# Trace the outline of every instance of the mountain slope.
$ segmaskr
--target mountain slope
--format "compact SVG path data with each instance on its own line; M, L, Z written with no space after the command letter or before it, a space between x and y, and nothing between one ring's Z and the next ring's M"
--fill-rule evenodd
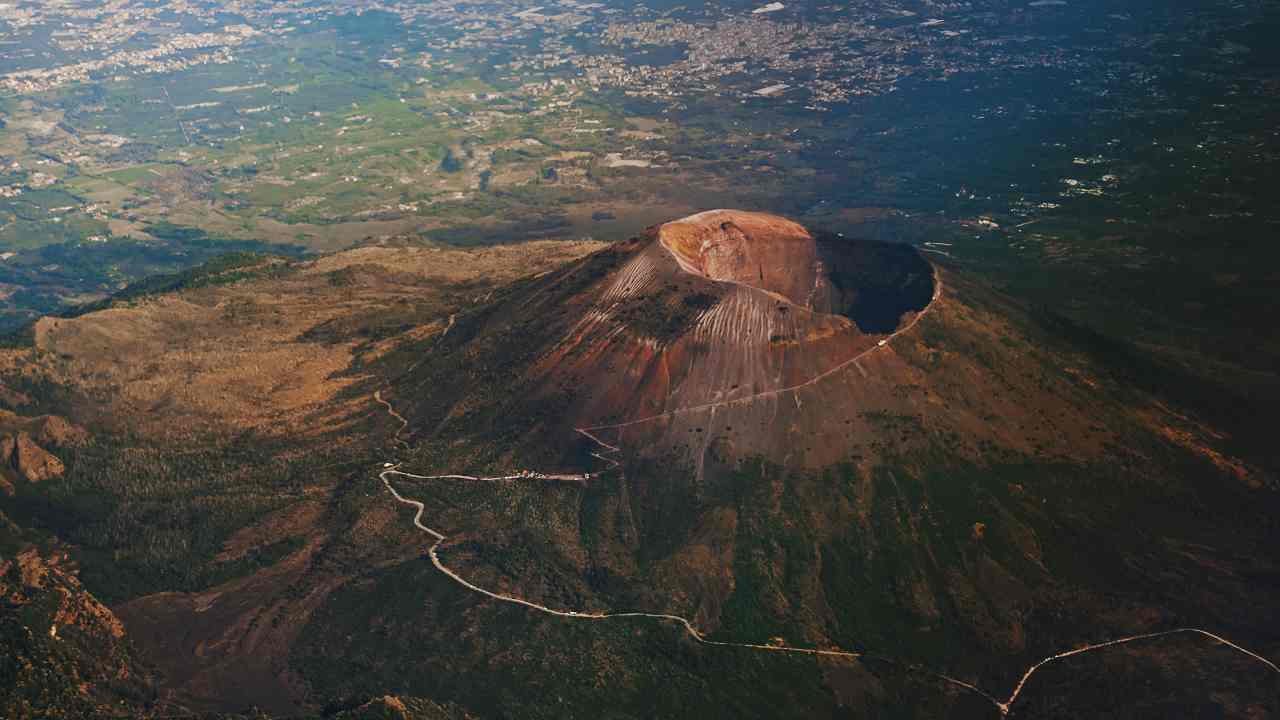
M954 270L925 263L909 249L810 233L785 221L718 211L664 226L558 271L512 285L458 318L447 335L389 357L390 401L407 418L413 444L404 464L423 475L524 470L587 473L583 487L479 489L462 482L408 482L402 491L425 500L446 540L441 556L470 581L557 608L675 612L718 639L867 649L949 672L988 688L1010 687L1033 661L1078 644L1185 625L1230 631L1274 657L1277 597L1277 544L1275 479L1216 450L1212 430L1121 384L1087 354L1051 334L1029 312ZM1258 674L1218 695L1246 705L1271 680ZM869 297L881 308L879 322L857 321Z
M1053 661L1028 677L1010 710L1019 715L1276 714L1276 672L1207 635L1164 631L1201 626L1265 657L1277 656L1275 478L1231 454L1218 429L1125 380L1050 323L952 267L928 263L910 247L861 242L762 215L709 212L608 247L553 243L469 251L413 247L364 248L301 264L262 259L76 317L40 321L31 346L3 353L3 433L15 439L0 510L67 545L85 591L107 602L126 630L122 639L155 668L154 692L121 712L239 712L469 715L484 717L993 717L1033 664L1088 642L1098 647ZM88 698L108 697L112 652L85 655ZM18 439L23 432L64 466L62 475L32 482L20 461L44 457ZM44 650L60 648L43 618L12 614ZM787 652L840 648L839 656Z

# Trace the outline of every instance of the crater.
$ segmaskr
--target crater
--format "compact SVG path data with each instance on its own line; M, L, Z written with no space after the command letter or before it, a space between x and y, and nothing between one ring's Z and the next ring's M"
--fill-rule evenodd
M662 246L675 258L683 270L714 280L754 287L793 304L818 312L847 316L866 334L889 334L899 327L905 313L921 311L933 298L933 267L911 246L848 238L832 233L812 233L798 223L772 214L723 209L703 212L662 225L657 233Z
M898 329L905 314L922 311L932 301L935 281L933 266L913 247L905 244L845 238L833 233L820 233L816 237L817 250L830 287L826 307L816 309L848 317L866 334L889 334Z

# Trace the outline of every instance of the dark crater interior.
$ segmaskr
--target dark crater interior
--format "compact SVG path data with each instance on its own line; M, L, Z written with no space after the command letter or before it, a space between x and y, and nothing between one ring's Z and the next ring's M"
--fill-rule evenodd
M829 311L852 319L864 333L891 334L898 326L904 313L921 310L928 305L934 293L934 279L931 265L910 245L839 237L832 233L815 233L819 257L826 266L833 289L832 306Z

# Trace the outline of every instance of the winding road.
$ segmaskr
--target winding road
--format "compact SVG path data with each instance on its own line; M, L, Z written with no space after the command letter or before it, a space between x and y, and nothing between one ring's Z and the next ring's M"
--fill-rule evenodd
M521 479L522 475L483 477L460 475L423 476L399 471L397 465L388 463L379 475L385 487L397 501L415 508L414 526L430 535L434 540L428 550L432 564L442 573L467 589L494 600L520 605L549 615L579 620L604 620L634 618L645 618L678 624L696 642L707 646L729 647L803 655L848 658L869 658L888 662L913 671L920 672L978 694L1000 707L999 701L971 683L890 658L864 652L751 643L710 640L687 619L678 615L632 611L607 613L585 610L581 611L556 609L522 598L488 590L469 581L443 563L438 551L447 536L421 522L425 511L425 503L401 495L390 481L389 476L395 475L419 480L454 479L481 481L507 481Z
M866 658L888 663L904 669L926 675L980 696L992 704L1002 716L1007 716L1032 676L1046 665L1071 657L1127 644L1183 634L1197 635L1214 641L1252 659L1280 675L1280 666L1266 658L1205 629L1188 627L1132 635L1082 646L1046 657L1028 667L1008 697L1003 700L972 683L911 663L869 652L797 647L780 644L742 643L709 639L686 618L674 614L637 612L605 612L556 609L519 597L489 590L472 583L444 564L438 552L448 536L422 523L426 508L424 503L401 495L389 478L395 476L425 481L445 479L484 482L512 482L522 480L567 480L585 482L593 477L592 473L570 474L545 474L526 470L499 476L475 476L460 474L421 475L400 471L398 463L386 462L378 476L395 501L416 508L413 525L434 539L427 552L434 567L455 582L471 591L496 601L519 605L535 611L567 619L595 621L645 618L679 625L690 638L702 645L801 655L851 659ZM611 456L622 449L599 438L597 432L631 426L672 416L778 396L812 386L852 365L864 373L858 361L874 352L888 347L893 340L915 327L924 316L935 307L944 289L935 267L935 286L932 300L905 325L861 353L802 383L784 388L764 391L738 398L680 408L654 415L619 423L575 428L577 432L601 447L590 454L607 465L606 471L618 468L621 464ZM394 441L405 448L409 446L401 437L409 422L377 391L373 396L400 425L394 435ZM445 333L454 325L452 315Z
M532 610L563 618L595 621L634 618L644 618L677 624L694 640L703 645L802 655L851 659L864 658L885 662L910 671L926 675L973 693L990 702L1003 716L1007 716L1033 674L1046 665L1073 656L1131 643L1182 634L1194 634L1213 640L1260 663L1280 675L1280 666L1266 658L1207 630L1189 627L1133 635L1087 645L1047 657L1030 666L1007 698L1002 700L972 683L918 665L875 653L834 649L809 648L781 645L710 640L686 618L674 614L631 611L607 613L587 610L580 611L556 609L516 596L492 591L472 583L447 566L440 558L439 549L448 536L422 523L426 508L423 502L403 496L390 481L390 475L420 480L451 479L496 482L529 479L521 474L485 477L453 474L439 475L419 475L400 471L397 464L387 463L378 477L396 501L415 508L414 526L431 536L433 541L428 550L428 556L436 569L465 588L494 600L523 606Z

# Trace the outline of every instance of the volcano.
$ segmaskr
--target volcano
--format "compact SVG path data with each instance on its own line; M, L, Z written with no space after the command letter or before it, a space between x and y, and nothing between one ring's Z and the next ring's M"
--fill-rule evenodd
M518 427L530 459L556 463L591 464L580 429L609 445L651 457L674 454L702 469L710 455L759 456L784 465L816 468L931 436L955 437L975 457L981 444L1064 455L1099 449L1109 436L1089 418L1097 399L1068 386L1034 388L1026 373L1007 372L1039 353L1001 318L983 315L964 296L989 304L1000 300L928 261L909 246L848 239L834 232L813 232L786 218L759 213L716 209L667 223L573 266L508 288L503 296L459 319L453 329L420 357L394 391L417 420L412 427L446 436L475 437L477 428L507 435ZM884 433L887 417L919 418L912 427ZM932 339L945 331L958 337L944 346Z
M21 548L4 579L15 713L34 697L52 698L71 715L221 712L257 705L282 714L543 717L1258 717L1279 715L1280 486L1271 467L1236 453L1226 430L1140 379L1142 357L1068 320L1057 308L1029 307L999 292L967 266L761 213L717 209L672 221L615 244L543 242L479 250L370 246L302 262L256 257L221 262L77 317L39 320L28 345L7 349L0 391L13 432L28 428L62 475L40 479L19 456L0 477L0 547Z
M440 548L450 566L486 587L501 587L549 606L673 612L712 636L755 642L772 635L815 646L893 649L896 656L991 685L1012 684L1027 665L1059 648L1179 624L1235 629L1267 647L1280 594L1240 580L1229 557L1250 559L1254 571L1280 578L1272 551L1275 531L1257 494L1273 480L1217 449L1211 430L1132 388L1056 325L953 267L931 262L912 247L848 238L761 213L717 209L667 223L565 267L512 284L456 317L446 334L404 345L386 360L390 399L407 420L411 450L405 461L419 473L577 472L587 479L581 489L521 501L503 514L490 505L461 514L454 500L439 495L441 524L466 538ZM468 534L481 515L484 534Z

